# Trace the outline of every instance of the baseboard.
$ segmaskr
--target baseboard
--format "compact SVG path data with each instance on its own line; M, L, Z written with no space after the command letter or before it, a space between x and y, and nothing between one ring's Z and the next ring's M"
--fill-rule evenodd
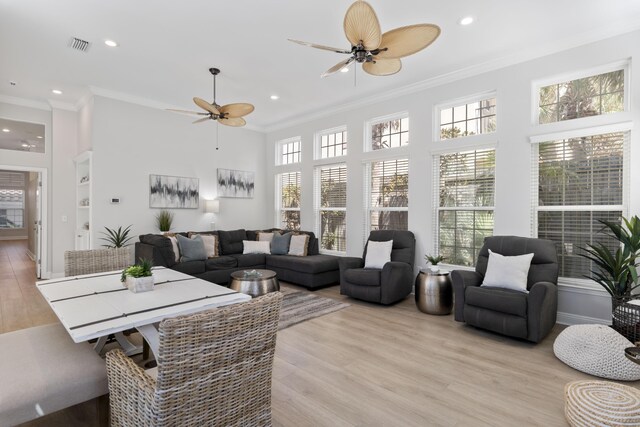
M27 240L28 238L28 236L0 236L0 240L4 241L7 240Z
M586 316L574 314L572 313L558 312L556 322L560 324L566 325L587 324L596 324L611 325L611 319L604 319Z
M26 252L26 253L29 258L33 261L35 262L36 260L35 254L33 254L28 248Z

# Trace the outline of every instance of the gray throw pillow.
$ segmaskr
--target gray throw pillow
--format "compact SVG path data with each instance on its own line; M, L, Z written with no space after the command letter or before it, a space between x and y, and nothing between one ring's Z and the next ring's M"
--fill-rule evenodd
M207 255L204 243L201 236L198 235L191 239L188 238L179 234L176 235L181 255L180 262L207 260Z
M285 255L288 254L290 242L292 235L291 231L282 235L275 233L271 242L271 254Z

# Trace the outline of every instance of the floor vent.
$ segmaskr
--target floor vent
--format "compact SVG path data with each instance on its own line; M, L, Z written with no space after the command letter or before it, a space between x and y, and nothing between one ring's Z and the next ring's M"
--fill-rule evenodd
M83 52L87 52L90 47L91 43L87 41L74 37L72 37L69 42L69 47L76 50Z

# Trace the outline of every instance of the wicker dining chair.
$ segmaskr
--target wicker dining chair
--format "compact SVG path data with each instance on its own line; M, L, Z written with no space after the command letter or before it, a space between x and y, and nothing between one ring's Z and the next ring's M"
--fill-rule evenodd
M119 248L65 251L64 256L65 276L72 276L97 273L116 270L122 270L131 264L131 256L130 247L123 247Z
M138 366L118 348L107 353L107 368L110 396L112 426L271 426L271 389L272 371L282 294L275 292L254 299L248 302L163 320L160 324L157 375L152 375Z

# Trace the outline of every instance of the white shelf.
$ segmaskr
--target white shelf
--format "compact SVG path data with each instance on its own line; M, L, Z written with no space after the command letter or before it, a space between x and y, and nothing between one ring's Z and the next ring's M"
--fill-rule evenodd
M75 250L91 249L91 229L87 229L83 226L87 223L91 224L92 220L92 209L91 204L87 205L81 205L82 201L92 201L92 151L86 151L77 156L74 160L75 164L76 182L76 219ZM81 182L81 180L89 178L88 180Z
M86 205L88 206L78 206L79 209L89 209L90 207L90 205Z
M87 186L89 185L90 181L84 181L86 182L82 182L78 184L78 187L82 187Z

